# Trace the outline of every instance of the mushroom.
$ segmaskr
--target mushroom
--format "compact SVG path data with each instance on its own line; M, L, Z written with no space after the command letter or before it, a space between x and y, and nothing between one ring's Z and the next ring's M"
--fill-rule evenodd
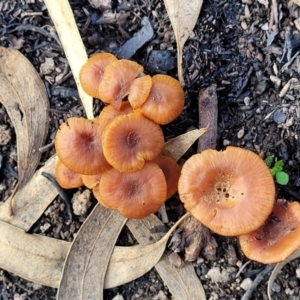
M133 109L137 109L141 107L148 97L152 86L152 80L150 75L144 75L146 76L142 76L135 79L134 80L130 88L128 96L128 100L130 103Z
M152 162L146 162L143 168L137 171L124 173L113 168L103 173L99 186L99 193L94 193L100 203L111 209L118 209L122 215L128 218L141 219L157 211L166 200L167 187L164 175L158 165Z
M68 168L77 173L87 175L92 175L100 173L110 168L111 167L104 157L102 147L101 139L103 130L105 126L109 121L105 119L99 119L89 120L84 118L72 117L65 122L61 124L59 129L56 134L55 141L55 148L58 156L62 163L68 167Z
M150 119L159 124L166 124L172 121L181 114L184 107L184 92L178 80L166 75L156 75L152 77L152 85L150 93L148 97L140 109L143 115Z
M106 126L102 135L102 142L104 155L107 160L113 167L122 172L132 172L142 168L146 160L151 160L158 156L162 150L164 145L164 138L162 130L159 125L137 113L132 113L125 115L120 115L111 120Z
M289 203L281 198L275 204L272 212L263 226L256 230L247 234L239 236L239 240L242 250L247 257L258 262L266 264L278 263L284 260L300 247L300 205L297 201Z
M57 159L55 166L55 176L56 180L62 188L67 189L77 188L83 185L83 181L80 174L74 172L65 166L61 161L62 160Z
M100 113L98 118L104 118L110 120L114 118L119 115L123 115L128 114L133 112L133 110L129 102L125 101L122 101L121 105L119 110L117 110L110 104L104 107Z
M103 173L98 173L100 174L90 175L81 175L83 183L83 185L84 185L88 188L92 189L97 185L99 184L102 174Z
M106 68L104 72L103 78L99 86L98 90L99 96L102 101L106 103L111 103L115 109L120 110L122 100L129 92L131 86L134 80L143 70L142 66L132 61L128 60L122 59L109 64Z
M263 224L271 212L275 201L275 186L274 181L269 169L263 160L256 154L252 151L231 146L220 152L215 150L209 149L203 151L190 157L183 166L178 186L178 193L186 209L198 220L213 231L221 235L228 236L235 236L244 234L255 230Z
M107 53L98 53L89 58L85 64L81 68L79 75L79 79L82 87L85 92L89 95L95 98L99 98L98 91L99 85L102 79L105 68L111 63L118 60L113 54Z

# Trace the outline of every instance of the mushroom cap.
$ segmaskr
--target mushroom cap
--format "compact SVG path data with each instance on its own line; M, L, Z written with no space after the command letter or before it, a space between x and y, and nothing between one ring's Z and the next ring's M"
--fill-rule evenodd
M140 108L143 115L150 119L159 124L166 124L172 121L181 114L184 107L184 92L178 80L175 79L167 75L156 75L152 77L152 85L150 93L148 97L144 103Z
M131 86L135 78L143 71L143 67L135 62L128 60L122 59L109 64L106 68L104 72L103 78L100 84L98 89L99 97L103 102L107 103L111 103L115 109L119 110L123 99L129 92Z
M300 247L300 204L296 202L287 203L284 199L280 199L275 204L271 214L263 226L256 230L247 234L239 236L239 240L242 250L247 257L258 262L266 264L278 263L284 260Z
M165 176L166 181L167 185L167 199L168 199L173 195L175 194L178 188L178 181L180 176L181 170L180 166L177 163L173 158L167 156L161 155L157 156L152 162L156 163L162 170Z
M84 185L88 188L92 189L97 185L99 184L102 174L103 173L98 173L100 174L90 175L81 175L83 183L83 185Z
M105 128L102 135L102 141L104 156L111 165L118 170L124 172L132 172L142 168L146 160L151 160L158 156L162 150L164 145L164 138L162 130L159 125L146 118L139 114L133 113L130 114L117 116L108 123Z
M189 158L183 166L178 186L178 193L186 209L198 220L213 231L221 235L228 236L235 236L244 234L252 231L260 227L268 217L272 210L275 200L275 187L274 180L269 169L263 160L256 154L252 151L235 147L228 147L225 151L220 152L210 149L205 150Z
M129 102L125 101L122 101L120 108L120 110L117 110L110 104L104 107L100 113L98 118L104 118L110 120L114 118L119 115L123 115L128 114L133 112L133 110Z
M103 77L104 71L107 66L111 63L118 60L113 54L107 53L98 53L89 58L85 64L81 67L79 74L79 79L82 87L85 92L92 97L99 98L98 91L99 85Z
M68 168L77 173L87 175L92 175L100 173L110 168L111 167L106 160L103 154L101 138L104 127L109 121L105 119L99 119L89 120L84 118L72 117L62 124L56 134L55 141L55 146L57 154L62 163L68 167Z
M146 162L143 168L137 171L128 173L119 172L119 171L113 168L103 173L99 186L99 202L105 206L112 209L118 209L122 215L128 218L133 218L138 219L143 218L157 211L166 200L167 187L164 175L161 169L154 162Z
M60 186L65 189L69 189L81 187L83 185L83 181L80 174L74 172L68 168L58 159L57 159L55 167L55 177Z
M152 80L150 75L144 75L146 76L142 76L135 79L134 80L130 88L128 96L128 100L130 103L133 109L137 109L141 107L148 97L152 86Z

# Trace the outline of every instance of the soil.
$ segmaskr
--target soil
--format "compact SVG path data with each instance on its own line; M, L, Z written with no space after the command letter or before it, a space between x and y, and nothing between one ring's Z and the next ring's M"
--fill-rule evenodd
M290 1L274 0L268 7L256 0L208 0L204 3L192 37L186 43L183 54L183 63L186 103L183 113L171 123L163 126L166 140L198 127L198 93L201 88L216 84L218 97L217 144L216 149L221 150L230 144L254 151L264 159L271 155L284 162L284 171L289 174L289 183L285 185L276 184L278 198L283 198L289 201L300 201L300 152L299 57L300 34L297 28L297 20L300 15L300 8ZM165 73L177 78L176 57L176 41L163 2L158 0L112 0L113 15L108 11L93 8L88 1L70 1L83 40L89 55L103 51L125 56L143 65L147 74ZM17 48L27 57L40 74L46 86L50 103L50 125L46 144L49 145L43 155L41 165L55 152L52 142L59 124L69 116L85 116L77 93L75 84L62 48L56 41L54 28L44 3L40 0L5 0L0 2L0 46ZM213 234L217 243L217 251L214 259L208 259L200 255L194 263L196 272L203 285L208 299L241 299L247 286L265 266L251 261L238 275L239 270L248 260L241 251L235 238L226 238ZM4 108L0 105L0 201L4 202L10 194L18 177L16 159L16 138L12 124ZM80 216L74 216L73 222L69 223L63 201L58 196L44 215L32 228L33 232L71 241L97 201L92 197L90 201L91 206ZM118 299L172 299L170 292L154 269L142 277L123 286L104 291L105 300ZM0 270L0 299L55 299L56 290L29 282L4 270ZM299 299L299 260L295 260L281 271L273 287L273 299ZM151 22L154 34L137 49L132 44L126 52L122 45L136 35L146 20ZM169 220L166 225L170 226L184 211L177 194L165 204ZM266 288L269 273L252 295L252 299L267 299ZM124 227L118 242L119 245L130 245L133 238ZM274 16L274 11L278 11L278 21L269 31L267 26ZM197 143L185 154L184 160L197 152ZM99 101L95 100L94 111L96 116L103 106ZM84 188L67 192L71 199L76 191L83 192ZM172 253L170 246L165 252ZM285 90L287 82L291 86Z

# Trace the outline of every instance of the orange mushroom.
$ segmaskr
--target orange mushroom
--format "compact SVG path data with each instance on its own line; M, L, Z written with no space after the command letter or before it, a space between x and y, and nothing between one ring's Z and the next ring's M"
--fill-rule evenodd
M152 80L150 76L149 75L145 75L135 79L132 84L130 88L128 96L128 100L130 103L133 109L137 109L141 107L148 97L152 86Z
M92 175L100 173L110 168L111 167L104 157L102 147L101 139L103 130L105 126L109 121L105 119L99 119L89 120L84 118L72 117L64 123L62 123L55 137L55 146L57 154L62 163L68 167L68 168L77 173L87 175Z
M57 181L62 188L67 189L77 188L83 185L83 181L80 174L74 172L68 168L58 159L57 159L55 167L55 177Z
M180 175L181 169L175 160L170 157L162 155L159 155L158 157L151 161L157 164L162 170L165 176L166 181L167 185L167 199L168 199L177 192L178 182Z
M172 121L181 114L184 107L184 92L178 80L166 75L156 75L152 77L152 87L150 93L148 97L144 103L140 108L143 115L150 119L159 124L166 124Z
M121 105L119 110L117 110L110 104L104 107L99 115L99 118L104 118L110 120L114 118L119 115L125 115L133 112L133 110L129 102L125 101L122 101Z
M128 173L119 172L119 171L113 168L103 173L99 186L99 193L97 198L100 203L109 208L114 209L118 209L122 215L128 218L141 219L157 211L166 200L167 187L164 175L161 169L154 162L146 162L143 168L137 171ZM97 197L97 192L93 194Z
M98 173L100 174L90 175L81 175L83 183L83 185L84 185L88 188L92 189L97 185L99 184L102 174L103 173Z
M280 199L276 203L271 214L263 226L256 230L247 234L239 236L239 239L242 250L247 257L258 262L266 264L278 263L284 260L300 247L300 204L297 202L288 203L284 200Z
M183 166L178 186L178 193L186 209L198 220L213 231L224 236L232 236L241 235L255 230L263 224L271 212L275 201L275 184L269 169L263 160L256 154L252 151L235 147L227 147L227 149L220 152L210 149L205 150L189 158Z
M151 160L158 156L162 150L164 145L164 138L162 130L159 125L136 113L132 113L127 115L121 115L116 117L107 124L102 135L102 141L104 156L111 165L118 170L124 172L132 172L142 168L146 160Z
M113 54L107 53L98 53L89 58L85 64L82 67L79 73L79 79L82 87L84 91L92 97L99 98L98 91L99 85L102 80L104 71L107 66L111 63L118 60Z
M104 72L103 78L99 86L98 92L101 100L106 103L111 103L115 109L120 110L121 103L123 98L128 94L131 86L134 80L143 70L142 66L132 61L128 60L122 59L109 64L106 68Z

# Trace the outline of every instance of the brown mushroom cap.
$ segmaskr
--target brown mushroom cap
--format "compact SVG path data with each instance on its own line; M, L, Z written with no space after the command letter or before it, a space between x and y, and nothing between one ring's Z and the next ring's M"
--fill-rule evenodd
M148 97L142 106L141 109L142 114L148 118L159 124L166 124L172 121L181 114L184 107L184 92L178 80L166 75L156 75L152 77L152 87L150 93Z
M103 172L111 167L106 160L103 154L101 138L104 127L109 121L105 119L99 119L89 120L84 118L70 117L66 123L62 123L55 137L55 146L58 157L68 168L75 172L80 174L91 175L97 174Z
M105 70L103 77L98 90L99 96L102 101L107 103L111 103L115 109L119 110L123 99L129 92L131 86L134 80L143 70L142 66L132 61L123 59L114 62L108 65Z
M84 91L92 97L99 98L98 91L99 85L103 77L104 71L107 66L111 63L118 60L115 56L109 53L98 53L89 58L85 64L82 67L79 73L79 79L82 87Z
M165 176L166 181L167 185L167 199L168 199L173 195L175 194L178 188L178 182L180 175L181 169L180 167L174 159L170 157L162 155L159 155L158 157L151 161L157 164L162 170Z
M100 174L90 175L81 175L83 183L83 185L84 185L88 188L92 189L97 185L99 184L102 174L103 173L98 173Z
M133 110L129 102L125 101L122 101L120 108L120 110L117 110L110 104L104 107L99 115L99 118L104 118L110 120L114 118L119 115L125 115L133 112Z
M67 189L77 188L83 185L83 181L80 174L74 172L68 168L58 159L57 159L55 167L55 177L57 181L62 188Z
M133 109L137 109L141 107L148 97L152 86L152 80L151 76L147 75L144 76L135 78L130 88L128 96L128 100L130 103Z
M123 172L132 172L142 168L146 160L151 160L158 156L162 150L164 145L164 138L162 130L159 125L146 118L139 114L133 113L126 115L121 115L116 117L107 124L103 132L102 137L103 152L108 162L116 169Z
M186 161L183 167L179 181L178 190L180 198L184 204L185 208L198 220L213 231L224 236L235 236L247 233L253 231L261 226L268 217L272 210L275 199L275 187L274 180L269 169L263 160L256 154L251 151L235 147L229 147L224 151L219 152L211 149L205 150L201 153L194 155Z
M105 206L112 209L118 209L122 215L128 218L133 218L138 219L143 218L157 211L166 200L166 194L167 188L164 175L161 169L154 163L150 162L146 162L143 168L137 171L128 173L119 172L119 171L113 168L103 173L99 187L99 202Z
M245 235L241 235L239 239L242 250L247 257L258 262L266 264L278 263L284 260L300 247L300 204L297 202L288 203L284 200L280 199L276 203L271 214L265 224L258 229Z

